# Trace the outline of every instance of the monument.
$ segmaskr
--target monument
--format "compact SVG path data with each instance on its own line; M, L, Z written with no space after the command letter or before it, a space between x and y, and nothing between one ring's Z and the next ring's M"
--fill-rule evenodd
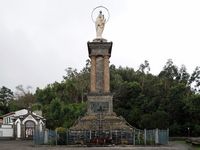
M92 13L92 19L94 14L96 10L98 12L95 22L93 18L95 24L96 30L96 38L91 42L87 42L89 57L91 60L90 85L90 91L87 96L87 112L84 116L79 118L69 130L68 135L69 140L69 144L75 144L79 143L84 144L110 144L108 143L117 144L125 143L128 144L133 144L133 135L134 129L126 121L123 117L118 117L113 111L113 96L110 90L110 80L109 59L111 56L112 47L113 43L108 41L102 37L103 32L105 25L109 18L109 14L108 9L102 6L99 6L94 9ZM106 13L108 14L107 18L103 15Z

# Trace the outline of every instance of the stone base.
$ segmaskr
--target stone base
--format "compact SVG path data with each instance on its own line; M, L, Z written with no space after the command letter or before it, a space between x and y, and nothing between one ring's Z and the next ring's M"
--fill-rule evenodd
M117 117L116 113L108 114L98 113L100 114L91 114L85 115L85 116L78 119L75 123L68 131L68 144L77 144L96 145L101 145L120 144L133 144L134 142L135 128L129 125L123 117Z
M74 126L69 129L72 130L79 130L84 131L82 130L91 131L96 131L103 130L107 131L112 130L122 130L133 131L133 129L126 121L123 117L118 117L113 111L113 95L109 93L101 93L103 94L97 93L89 93L87 96L87 111L86 115L80 118L75 122Z
M93 114L87 115L87 114L83 117L79 118L75 123L69 130L72 131L120 131L133 132L133 127L129 125L123 117L119 117L114 113L110 114L106 114L101 113L97 114Z

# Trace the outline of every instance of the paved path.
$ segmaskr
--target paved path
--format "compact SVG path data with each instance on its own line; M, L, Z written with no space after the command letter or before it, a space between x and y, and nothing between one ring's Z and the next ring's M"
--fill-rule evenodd
M78 147L60 146L34 146L32 142L30 141L8 141L2 140L4 141L0 141L0 150L191 150L193 149L189 149L186 145L178 144L173 143L168 146L154 147L142 147L138 146L136 147L128 146L121 147L117 146L113 147Z

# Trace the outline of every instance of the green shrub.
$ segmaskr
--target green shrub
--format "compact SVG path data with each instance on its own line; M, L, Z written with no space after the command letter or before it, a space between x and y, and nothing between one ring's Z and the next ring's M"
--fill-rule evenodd
M67 141L67 135L66 128L60 127L59 127L57 128L56 129L58 135L57 142L58 145L66 145Z

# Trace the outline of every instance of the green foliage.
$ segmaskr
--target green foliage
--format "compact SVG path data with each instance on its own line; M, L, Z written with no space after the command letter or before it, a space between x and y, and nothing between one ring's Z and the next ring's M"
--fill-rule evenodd
M2 115L9 112L9 104L12 100L13 102L14 97L13 92L8 88L4 86L3 85L0 89L0 115Z
M179 68L175 65L170 58L157 76L150 73L150 66L149 62L145 60L143 64L142 63L136 72L133 68L125 67L116 67L113 65L110 66L110 83L111 91L114 95L113 100L114 110L118 115L122 115L132 126L139 128L144 128L148 129L159 128L164 129L169 127L171 136L188 136L188 129L189 127L191 136L200 136L200 130L199 126L200 122L200 96L199 92L200 82L200 67L196 67L193 73L190 75L187 71L186 67L183 65ZM56 82L48 85L43 89L37 89L34 95L32 95L28 92L24 92L21 89L21 95L17 97L17 100L6 100L6 98L2 98L3 92L0 93L0 104L8 104L8 110L4 111L13 110L13 111L20 108L31 106L33 110L42 110L45 118L46 118L47 128L54 129L63 130L71 127L76 120L86 112L86 95L89 91L89 84L90 62L88 59L85 67L79 72L75 69L70 68L66 69L66 75L64 75L63 79L60 83Z
M55 100L52 100L49 106L45 107L46 109L44 115L46 117L47 121L47 127L51 129L55 129L57 127L61 127L68 128L72 126L76 119L79 119L77 118L84 115L86 111L86 103L78 103L66 104L62 102L58 99L53 99Z
M34 103L31 108L32 108L32 111L38 110L42 110L42 105L39 103Z
M57 141L58 139L58 145L66 145L67 138L67 134L66 130L67 132L66 128L60 127L59 127L54 130L56 130L58 135L59 135Z
M174 123L170 125L169 130L170 136L183 136L183 134L181 134L181 125L176 122L174 122Z
M59 99L57 98L56 98L52 100L50 104L50 108L49 106L50 112L51 114L49 115L53 118L51 119L59 120L61 118L62 114L62 108L61 110L62 106L62 105Z
M195 124L192 131L192 135L197 136L199 136L200 134L200 125L199 124Z
M15 94L15 99L11 105L13 107L9 108L13 110L11 111L14 111L25 108L28 109L26 108L31 108L34 103L36 102L36 98L29 90L30 87L29 87L26 89L24 89L22 85L18 85L16 88L17 90Z
M17 101L14 100L10 102L8 107L10 107L7 109L10 109L8 110L12 112L18 109L17 107L18 105ZM5 113L4 112L4 114L5 114Z
M35 102L35 97L29 90L30 87L27 88L27 90L24 89L22 85L20 85L16 87L17 91L16 90L15 97L13 93L10 89L9 89L3 86L4 87L0 88L0 115L3 114L25 108L28 108L32 106Z
M193 90L196 92L200 92L200 66L199 66L197 67L196 67L194 71L190 77L188 82L189 82L190 85L194 84L194 86Z
M193 125L200 124L200 106L200 97L198 93L199 85L200 74L199 67L196 68L192 75L189 75L185 66L183 64L180 69L176 66L170 58L165 65L162 71L157 76L149 73L150 68L147 60L145 63L140 65L140 68L136 71L130 68L123 68L121 67L117 68L112 64L110 68L111 72L111 89L114 94L114 109L117 114L124 116L127 121L131 124L136 127L149 129L156 128L170 128L170 135L175 136L187 136L187 129L189 126L193 135L200 135L198 131L198 127ZM195 86L191 85L195 82ZM193 130L197 132L192 132Z
M169 121L168 123L169 118L167 113L164 111L157 111L155 112L151 113L153 114L144 114L141 118L141 128L153 129L157 128L161 129L165 129L169 127Z
M62 127L58 127L55 129L57 132L58 133L65 133L67 131L66 128Z
M9 89L6 87L4 86L0 88L0 103L5 106L7 106L9 102L9 101L13 100L14 96L13 97L13 92Z
M64 80L60 83L56 82L52 84L46 85L48 86L43 89L41 89L37 88L35 95L37 99L38 102L44 105L48 105L53 99L58 98L63 102L68 103L78 103L82 102L86 100L86 94L84 93L88 93L89 87L89 64L88 60L85 68L84 68L79 72L75 69L70 68L66 69L67 74L65 75L67 76L63 76Z
M52 84L46 85L48 86L43 89L41 89L37 88L35 95L37 100L37 104L41 104L42 105L42 109L44 116L47 120L47 127L51 129L55 129L57 127L63 127L68 128L72 126L76 119L80 116L84 114L85 114L86 110L86 93L88 93L89 85L89 74L90 68L89 70L90 63L88 59L86 62L86 67L85 67L79 72L78 73L76 69L68 68L66 70L66 74L67 75L63 76L63 81L61 81L61 83L56 82ZM36 107L35 105L32 106Z

